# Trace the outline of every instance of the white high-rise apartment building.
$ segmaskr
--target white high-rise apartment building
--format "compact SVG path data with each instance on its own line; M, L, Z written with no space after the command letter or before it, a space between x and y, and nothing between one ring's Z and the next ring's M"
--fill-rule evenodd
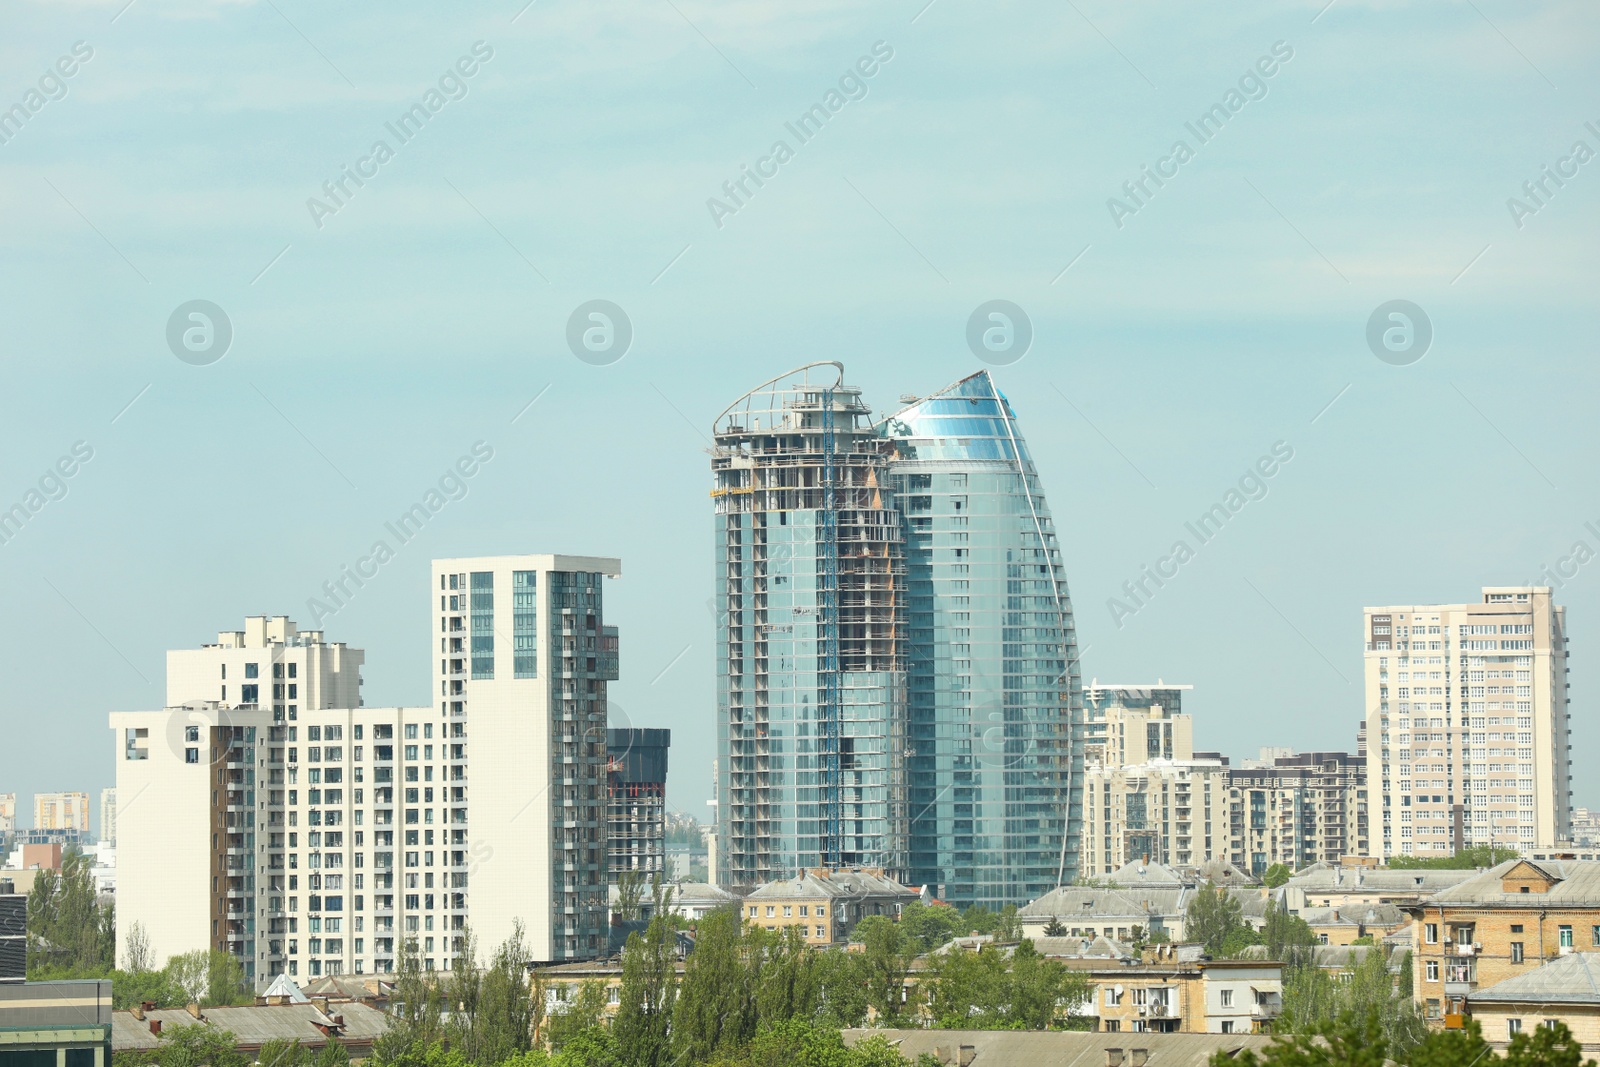
M535 959L553 961L595 958L604 950L607 933L607 683L618 678L617 629L604 625L603 580L621 574L617 559L550 555L442 559L433 562L432 582L438 646L434 676L440 721L467 726L472 753L472 792L468 808L471 850L471 922L480 943L491 948L510 936L520 920Z
M606 682L617 677L616 630L603 624L601 578L621 573L616 559L540 555L435 561L428 618L437 624L436 701L420 708L359 707L361 652L297 631L286 618L230 636L201 651L172 653L168 694L186 699L163 711L112 714L118 773L119 921L124 930L139 922L157 960L198 948L217 946L240 956L259 989L281 972L301 980L329 975L391 972L410 941L425 970L448 970L467 922L489 952L521 923L535 960L593 959L605 949ZM468 775L468 742L478 754Z
M89 798L86 792L58 792L36 794L34 798L34 830L74 830L87 832L89 828Z
M1466 846L1496 844L1522 849L1549 848L1569 840L1570 792L1568 666L1564 608L1553 603L1549 586L1484 587L1480 603L1370 607L1364 611L1368 768L1372 796L1381 803L1381 827L1374 826L1373 849L1381 855L1444 855Z

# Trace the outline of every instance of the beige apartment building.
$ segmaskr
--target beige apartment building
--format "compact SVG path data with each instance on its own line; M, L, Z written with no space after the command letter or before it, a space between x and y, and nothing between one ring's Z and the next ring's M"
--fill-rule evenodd
M360 697L362 653L298 630L289 619L253 619L203 649L172 653L168 708L114 714L120 924L140 923L156 959L211 946L237 955L259 990L281 973L297 979L390 972L409 941L425 970L448 971L469 917L483 952L491 952L520 925L535 960L591 959L604 951L606 870L605 814L607 683L617 677L617 632L604 624L602 585L621 571L618 560L547 554L435 560L427 593L429 646L437 640L432 701L419 707L365 708Z
M1479 603L1369 607L1364 610L1366 721L1373 796L1382 811L1373 828L1373 850L1380 855L1443 855L1473 845L1504 845L1524 850L1552 848L1570 841L1569 701L1565 609L1553 603L1549 586L1484 587Z
M1343 856L1366 856L1371 845L1366 757L1342 752L1313 752L1287 755L1272 753L1270 759L1251 761L1228 772L1229 860L1236 866L1259 877L1273 864L1283 864L1293 872L1317 863L1338 864Z
M34 798L34 830L74 830L87 832L89 828L89 795L83 792L37 793Z

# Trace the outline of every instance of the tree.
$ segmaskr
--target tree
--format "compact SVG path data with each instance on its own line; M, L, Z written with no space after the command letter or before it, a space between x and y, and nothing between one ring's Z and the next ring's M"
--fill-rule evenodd
M449 1032L451 1047L460 1052L466 1060L481 1067L494 1067L530 1048L535 1027L534 1013L543 1010L543 997L531 997L528 978L529 952L525 944L521 921L515 922L511 936L497 949L489 968L480 968L476 958L476 940L469 930L463 932L446 999L452 1012Z
M1046 925L1043 930L1043 935L1049 937L1063 937L1068 935L1068 928L1060 921L1059 917L1052 916Z
M852 939L862 943L867 1003L878 1012L879 1024L888 1025L898 1017L902 1003L905 978L917 953L915 944L909 944L896 922L884 916L870 916L861 920L855 927Z
M618 1059L627 1067L662 1067L669 1062L668 1038L676 994L676 933L665 919L664 908L658 907L643 937L636 933L629 936L623 952L620 1000L611 1030Z
M1337 980L1316 966L1302 966L1285 972L1282 1010L1274 1028L1283 1033L1316 1034L1340 1021L1352 1019L1369 1020L1378 1026L1392 1055L1399 1057L1408 1054L1427 1033L1426 1023L1411 1000L1397 996L1386 953L1374 948Z
M35 877L27 905L27 964L31 975L35 968L65 969L87 975L102 975L115 965L116 938L114 912L111 906L100 907L91 862L76 846L63 853L61 870L40 870Z
M1093 992L1087 977L1039 954L1031 941L1023 941L1010 953L990 945L975 951L951 948L930 961L929 977L918 987L926 998L938 1027L950 1029L1049 1029L1067 1014L1068 1020Z
M252 1003L254 998L250 983L238 958L220 949L200 949L170 957L164 972L167 983L173 991L180 993L186 1003L208 1006L228 1006Z
M216 1029L203 1023L196 1023L191 1025L171 1027L162 1033L162 1042L157 1054L161 1067L248 1067L251 1059L237 1050L237 1039L232 1032Z
M1524 1031L1513 1036L1503 1060L1506 1067L1593 1067L1593 1061L1584 1061L1583 1048L1564 1023L1558 1022L1552 1027L1539 1026L1531 1032Z
M1351 1015L1323 1025L1314 1031L1277 1036L1260 1054L1249 1048L1232 1055L1226 1050L1220 1050L1211 1057L1211 1067L1386 1067L1388 1046L1376 1018Z
M685 964L683 979L672 1021L673 1061L681 1064L708 1061L715 1053L729 1051L746 1043L753 1036L756 1026L755 1009L758 975L752 974L744 949L756 938L744 939L741 918L736 908L721 908L702 918L695 945Z
M1481 845L1460 850L1448 857L1419 857L1403 855L1390 856L1386 862L1390 869L1466 869L1487 868L1518 857L1519 853L1512 848Z
M1281 863L1274 863L1267 868L1262 877L1263 885L1268 888L1277 888L1288 882L1293 875L1293 871L1287 866Z
M445 1033L441 1021L446 1006L439 986L423 973L416 938L407 938L401 943L390 1001L388 1027L374 1044L373 1058L379 1064L404 1064L408 1067L421 1067L424 1058L437 1046L442 1050Z
M1314 965L1319 942L1311 927L1299 916L1280 908L1274 903L1269 903L1265 913L1261 941L1267 948L1268 958L1283 962L1287 973L1297 968Z
M549 1016L547 1033L552 1050L558 1052L584 1031L601 1026L604 1020L608 993L606 982L599 980L579 982L575 996L561 1003L560 1007Z
M125 963L125 970L131 973L147 972L155 969L153 955L148 935L141 922L135 921L131 925L126 938Z
M618 914L624 922L638 921L645 883L643 874L632 870L620 872L618 879Z
M920 902L912 902L903 909L898 924L908 938L914 940L920 953L929 952L955 937L964 917L953 908L943 904L925 905Z
M1204 943L1206 953L1214 957L1224 956L1224 944L1230 934L1245 926L1239 901L1225 890L1208 881L1197 890L1186 911L1184 933L1187 941Z

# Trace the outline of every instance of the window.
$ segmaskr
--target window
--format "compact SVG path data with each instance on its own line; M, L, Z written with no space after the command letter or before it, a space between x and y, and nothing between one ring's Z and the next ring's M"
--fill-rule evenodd
M259 677L259 664L255 663L245 663L245 677L248 679L255 679Z
M1558 927L1558 945L1563 948L1572 948L1574 944L1573 926L1564 924Z
M1424 924L1424 941L1428 944L1438 944L1438 925L1433 923Z
M826 937L825 928L822 924L815 927L815 936L820 939Z
M1435 960L1429 960L1425 962L1426 974L1426 980L1430 982L1437 982L1439 978L1439 961Z
M1508 1039L1522 1032L1522 1020L1519 1018L1507 1018L1507 1031Z
M1600 947L1600 925L1596 925L1592 927L1592 944L1595 946Z
M1220 1002L1222 1007L1231 1007L1233 1004L1233 990L1229 989L1224 989L1220 991Z
M1510 942L1511 961L1514 965L1524 962L1524 942Z
M198 748L191 747L185 749L185 764L199 764L199 752Z

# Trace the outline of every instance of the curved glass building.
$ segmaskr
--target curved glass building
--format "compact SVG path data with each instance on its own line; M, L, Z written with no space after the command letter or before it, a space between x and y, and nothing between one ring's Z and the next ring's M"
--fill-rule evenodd
M1082 695L1072 610L1055 529L1037 473L1010 406L987 372L978 372L901 410L880 423L880 432L895 445L890 474L906 532L909 664L908 712L911 879L939 884L951 904L998 907L1025 902L1075 878L1080 805Z
M1014 414L985 371L971 376L874 424L858 390L845 385L842 364L810 364L757 387L718 416L713 462L718 574L719 882L740 889L816 867L868 866L934 889L956 905L1023 903L1076 876L1081 697L1072 612L1053 523Z

